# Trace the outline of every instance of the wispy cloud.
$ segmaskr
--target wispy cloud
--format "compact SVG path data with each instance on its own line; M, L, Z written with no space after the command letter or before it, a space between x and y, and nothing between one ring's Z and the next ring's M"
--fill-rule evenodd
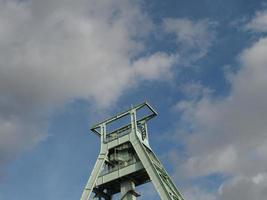
M163 25L164 30L168 33L175 34L176 42L181 52L179 52L186 55L187 59L191 57L190 61L194 61L206 55L211 47L215 39L215 29L216 23L211 21L207 19L203 19L196 21L184 18L168 18L164 20Z

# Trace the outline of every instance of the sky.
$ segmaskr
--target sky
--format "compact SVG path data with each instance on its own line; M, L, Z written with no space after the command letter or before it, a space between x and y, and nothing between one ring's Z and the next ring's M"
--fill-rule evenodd
M33 200L79 199L99 152L99 138L89 132L89 128L96 123L141 102L148 101L159 113L158 117L149 122L150 144L166 168L186 200L265 200L267 193L267 20L267 2L259 0L167 0L163 1L133 0L0 0L0 200ZM151 185L136 188L143 195L138 199L160 199Z

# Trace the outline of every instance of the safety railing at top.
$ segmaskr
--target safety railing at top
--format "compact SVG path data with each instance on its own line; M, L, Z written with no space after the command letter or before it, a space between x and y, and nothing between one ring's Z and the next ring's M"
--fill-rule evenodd
M157 115L157 113L154 109L148 102L144 102L144 103L134 106L127 110L103 121L98 123L91 128L91 131L95 133L96 135L101 136L101 134L105 134L106 138L104 138L105 143L106 142L111 141L118 138L123 136L129 133L133 127L133 123L135 123L138 129L139 127L138 125L145 123ZM133 122L130 121L129 123L118 128L117 128L109 133L107 131L107 126L128 115L134 115L134 122ZM140 116L138 115L141 110L146 110L146 113L142 113Z

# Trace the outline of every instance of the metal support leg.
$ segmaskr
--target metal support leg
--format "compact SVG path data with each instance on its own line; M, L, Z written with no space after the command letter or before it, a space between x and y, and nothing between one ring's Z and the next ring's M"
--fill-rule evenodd
M132 140L132 144L143 165L147 172L155 188L159 194L161 198L161 199L168 200L184 200L183 198L171 180L169 176L153 152L149 150L149 152L146 148L142 143L139 138L135 135L133 135Z
M106 152L100 153L94 167L90 177L87 183L82 195L81 200L88 200L92 192L98 176L107 156L108 152L107 150Z

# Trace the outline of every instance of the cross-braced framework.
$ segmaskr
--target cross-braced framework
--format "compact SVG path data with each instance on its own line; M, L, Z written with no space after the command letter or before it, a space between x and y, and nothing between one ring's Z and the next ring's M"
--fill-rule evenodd
M147 102L145 102L130 109L122 113L116 115L95 125L91 129L101 140L101 146L99 155L82 195L81 200L97 199L100 200L111 200L115 194L120 193L120 200L134 200L140 195L135 191L135 187L151 181L162 200L184 200L182 196L159 160L149 145L148 136L147 122L158 114L156 112Z

